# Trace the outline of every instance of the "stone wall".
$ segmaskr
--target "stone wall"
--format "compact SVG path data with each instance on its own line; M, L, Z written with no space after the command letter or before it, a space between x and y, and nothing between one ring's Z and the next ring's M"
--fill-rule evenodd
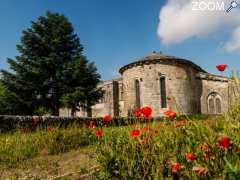
M211 94L214 94L214 96L218 96L221 101L221 107L222 113L227 112L230 104L229 97L229 85L230 81L229 79L225 77L208 74L199 74L197 79L201 79L201 87L202 91L200 99L201 103L201 112L207 114L212 114L209 109L209 104L208 99ZM217 114L216 112L213 114Z
M195 79L196 73L198 73L194 68L182 65L183 64L167 64L154 62L149 64L137 65L125 70L122 75L123 82L124 98L124 107L122 115L127 116L129 112L135 109L136 101L135 80L139 78L140 84L141 102L141 106L151 106L154 112L153 116L159 116L163 112L168 109L184 113L190 113L199 112L200 108L200 104L196 99L196 92L195 88L197 85ZM160 77L165 75L166 79L166 92L168 99L167 104L167 108L161 108L160 83Z
M121 89L122 84L121 82L121 78L119 79L111 80L102 82L102 83L98 86L104 90L104 95L102 99L96 105L92 106L92 113L93 117L101 117L105 115L120 116L121 109L121 105L120 103L122 99L122 93Z

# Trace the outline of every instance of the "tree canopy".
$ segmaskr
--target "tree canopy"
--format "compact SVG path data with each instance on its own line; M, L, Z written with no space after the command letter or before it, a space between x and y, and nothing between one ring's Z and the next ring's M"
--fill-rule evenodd
M11 95L16 97L14 104L10 105L19 107L16 112L7 111L6 114L26 114L31 115L36 113L40 109L45 108L53 115L59 115L59 108L63 106L69 107L75 112L81 104L89 110L91 105L98 101L102 94L101 90L97 89L97 85L100 81L100 76L94 63L88 61L86 57L83 54L83 47L80 43L80 39L74 31L73 24L63 15L56 13L47 12L46 16L40 16L35 22L31 22L31 27L23 31L21 40L17 47L20 55L16 56L15 59L7 59L11 70L1 70L1 82L4 87Z

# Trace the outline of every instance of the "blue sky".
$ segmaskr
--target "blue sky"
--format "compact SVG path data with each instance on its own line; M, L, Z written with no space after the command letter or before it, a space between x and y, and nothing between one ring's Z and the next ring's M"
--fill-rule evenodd
M231 32L227 27L219 29L214 33L208 34L203 37L195 36L190 37L179 43L175 44L163 44L157 33L159 21L159 14L161 9L167 2L163 0L69 0L43 0L39 1L33 0L26 0L22 1L16 0L2 0L0 8L0 20L1 24L0 33L0 68L8 69L8 64L5 62L7 57L13 58L17 54L16 45L20 39L22 30L30 26L30 22L36 20L38 16L45 14L47 10L62 13L67 16L74 26L76 33L78 34L85 49L85 54L90 60L95 62L99 72L104 80L113 78L118 76L118 69L122 66L146 55L154 51L160 51L164 54L172 55L189 59L211 73L218 73L215 67L217 64L224 63L229 64L230 69L239 69L240 65L239 53L235 51L230 53L222 50L223 43L231 36ZM226 75L231 71L229 70L223 74Z

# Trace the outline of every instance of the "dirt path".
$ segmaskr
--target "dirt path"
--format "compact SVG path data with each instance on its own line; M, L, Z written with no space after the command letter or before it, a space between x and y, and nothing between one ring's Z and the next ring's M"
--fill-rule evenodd
M63 154L51 156L49 155L44 155L22 163L23 164L19 164L17 168L13 168L9 169L4 168L0 168L1 180L11 179L93 179L93 177L86 176L79 178L84 174L88 174L90 170L97 166L96 165L95 156L93 147L90 147L79 150L75 150Z

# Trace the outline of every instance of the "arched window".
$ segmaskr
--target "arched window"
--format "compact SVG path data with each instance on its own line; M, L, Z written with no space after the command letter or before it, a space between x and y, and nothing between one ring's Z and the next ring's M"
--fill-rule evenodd
M217 114L221 113L221 100L217 97L215 101L216 105L216 113L219 113Z
M221 97L218 93L214 92L213 92L209 94L207 100L208 113L213 114L221 114L222 112L222 104Z
M161 108L166 108L167 106L166 90L166 82L165 77L161 77L160 80L160 88L161 102Z
M135 82L135 89L136 93L135 91L136 97L136 107L137 109L141 107L141 103L140 100L141 102L140 97L140 83L138 79L136 79Z
M214 105L214 99L212 98L210 98L208 104L209 102L209 113L214 114L214 108L215 110Z

